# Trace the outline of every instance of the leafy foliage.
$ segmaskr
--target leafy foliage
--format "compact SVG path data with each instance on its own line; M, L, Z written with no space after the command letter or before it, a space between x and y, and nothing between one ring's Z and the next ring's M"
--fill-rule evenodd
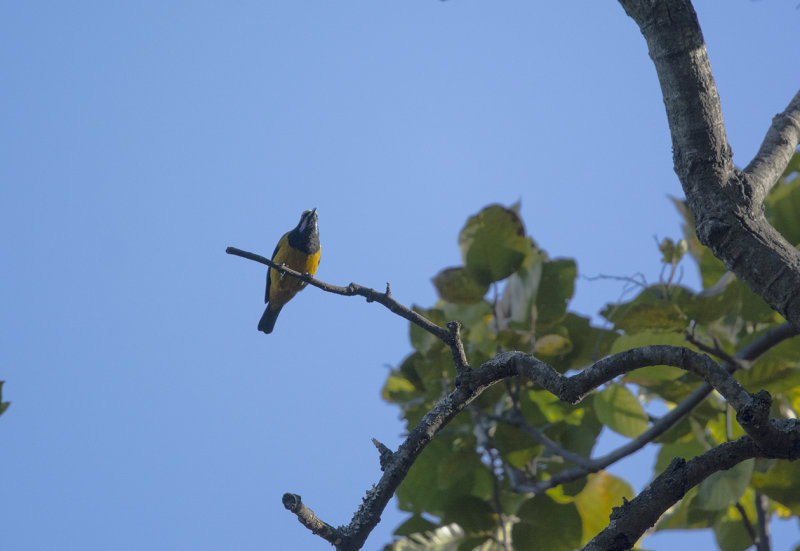
M400 508L413 514L396 532L398 540L386 549L502 549L506 540L514 549L565 550L581 546L607 525L612 509L634 495L630 484L603 471L576 476L565 483L547 484L557 473L576 467L577 457L589 458L603 427L634 439L652 426L651 405L671 410L701 384L699 378L674 367L655 366L637 370L593 393L577 405L568 405L521 377L487 389L429 443L397 491ZM517 205L507 208L493 204L468 219L458 239L464 266L443 270L433 279L441 299L432 307L415 309L441 326L451 319L462 322L462 338L469 363L476 368L502 350L520 350L532 353L563 373L580 371L608 354L652 344L712 348L731 356L783 321L696 241L691 215L681 201L674 201L684 218L684 237L661 241L657 252L667 275L657 284L641 286L636 297L603 308L604 328L568 310L578 272L574 259L552 258L525 234ZM768 514L800 515L800 467L793 462L748 461L714 475L693 490L658 523L656 530L712 527L721 550L738 550L753 545L741 516L755 523L755 491L770 497ZM409 430L455 385L450 349L412 324L410 336L414 351L391 372L383 390L383 398L398 406ZM704 403L690 411L650 445L661 446L654 474L659 474L674 457L690 458L743 433L719 397L712 393ZM800 339L794 338L770 350L737 377L750 392L767 389L784 415L796 415L800 407ZM767 216L793 243L800 243L800 180L797 176L800 156L796 157L768 201ZM690 258L699 270L704 289L697 291L672 283L679 263ZM448 547L433 543L444 529L450 536ZM529 493L530 484L539 484L536 494Z

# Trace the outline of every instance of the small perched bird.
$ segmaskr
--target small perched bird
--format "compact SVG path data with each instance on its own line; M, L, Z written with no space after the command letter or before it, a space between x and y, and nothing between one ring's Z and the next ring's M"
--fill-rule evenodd
M315 209L304 211L297 226L292 230L281 237L272 256L272 260L279 264L284 264L289 268L298 272L314 275L318 266L320 257L320 247L318 227L318 216ZM265 301L267 305L258 325L258 330L268 334L272 332L279 313L284 305L306 286L306 282L279 272L273 268L269 268L267 274Z

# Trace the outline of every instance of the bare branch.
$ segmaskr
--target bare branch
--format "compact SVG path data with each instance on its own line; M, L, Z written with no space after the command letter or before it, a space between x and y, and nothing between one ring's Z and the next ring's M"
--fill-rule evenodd
M338 545L341 541L341 537L338 530L330 525L319 519L312 510L306 507L302 502L301 496L295 494L285 493L282 499L284 507L295 514L300 522L315 534L319 536L334 545Z
M453 362L458 375L470 370L460 334L461 327L461 323L457 321L452 321L447 323L447 327L450 333L450 339L445 342L450 345Z
M800 141L800 90L790 102L786 109L781 113L775 116L761 146L759 151L743 172L748 176L750 183L756 190L756 202L760 204L786 168Z
M663 512L683 498L688 491L715 472L728 469L747 459L762 456L759 447L747 435L735 441L722 444L688 461L681 458L675 458L666 470L631 501L625 501L621 507L613 508L610 524L584 547L582 551L605 551L609 549L631 549L645 532L656 523Z

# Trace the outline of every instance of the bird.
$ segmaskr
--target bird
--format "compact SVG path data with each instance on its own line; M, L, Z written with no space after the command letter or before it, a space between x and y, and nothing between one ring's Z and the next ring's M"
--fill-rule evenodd
M314 275L317 269L320 258L320 249L317 208L303 212L296 227L282 236L273 252L272 261L285 266L300 273ZM269 268L267 273L265 299L266 307L258 325L258 330L268 334L272 333L277 318L284 305L306 286L306 282L294 277L284 274L273 268Z

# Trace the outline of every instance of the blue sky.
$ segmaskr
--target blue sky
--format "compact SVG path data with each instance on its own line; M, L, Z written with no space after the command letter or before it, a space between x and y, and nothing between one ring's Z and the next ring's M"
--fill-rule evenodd
M269 255L281 234L295 225L303 209L318 207L323 251L318 277L335 284L391 285L395 298L407 304L431 305L436 297L429 279L440 269L460 262L456 236L466 218L488 203L521 201L526 229L551 256L576 257L581 276L642 274L656 281L660 267L654 237L679 237L679 219L666 196L680 196L657 79L639 31L615 1L537 2L532 1L311 1L6 3L0 18L0 253L0 378L11 407L0 420L2 491L0 525L8 549L324 549L279 503L282 492L295 492L331 524L346 524L367 488L381 476L371 437L395 446L403 429L396 410L381 401L379 392L388 370L410 352L407 324L377 305L307 289L285 309L270 337L255 331L263 306L264 271L260 265L223 254L227 245ZM743 166L756 151L773 115L781 111L797 89L795 0L704 2L695 2L718 85L734 159ZM621 295L619 282L580 280L572 309L589 316ZM365 548L378 550L403 517L391 506ZM653 454L618 467L639 487L650 477ZM776 550L800 541L796 524L776 524ZM690 541L671 534L646 540L657 551ZM690 268L683 280L697 281Z

